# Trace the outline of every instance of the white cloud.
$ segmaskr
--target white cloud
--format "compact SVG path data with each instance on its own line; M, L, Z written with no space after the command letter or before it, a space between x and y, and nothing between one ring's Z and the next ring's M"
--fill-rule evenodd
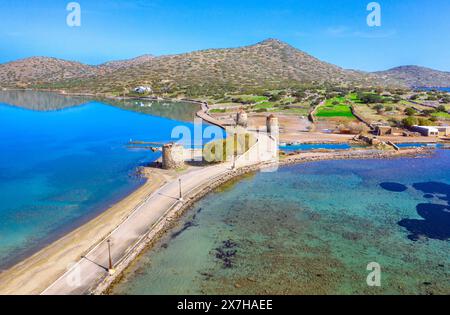
M326 30L326 33L329 35L337 37L344 36L348 35L350 31L348 27L344 26L333 26L335 27L331 27Z
M397 34L396 30L386 30L372 29L368 31L354 30L346 26L335 26L329 28L325 30L325 34L329 36L336 37L344 37L367 38L387 38L395 36Z

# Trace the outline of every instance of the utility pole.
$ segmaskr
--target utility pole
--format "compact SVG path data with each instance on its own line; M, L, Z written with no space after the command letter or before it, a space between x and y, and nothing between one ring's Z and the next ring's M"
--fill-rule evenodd
M232 167L234 171L236 167L236 161L238 153L238 146L239 146L238 142L237 125L236 126L235 131L233 139L234 143L233 144L233 155L232 153L233 159L233 165Z
M181 182L181 178L179 178L179 201L183 201L182 187Z
M233 159L232 170L235 170L236 166L236 162L237 144L237 131L238 125L237 118L234 127L233 142L233 146L232 155Z
M113 267L111 253L111 246L110 242L111 243L110 239L107 240L108 247L109 263L108 273L111 275L113 275L115 273L115 269Z
M234 151L232 157L233 157L233 161L232 170L235 170L236 168L236 157L234 153Z

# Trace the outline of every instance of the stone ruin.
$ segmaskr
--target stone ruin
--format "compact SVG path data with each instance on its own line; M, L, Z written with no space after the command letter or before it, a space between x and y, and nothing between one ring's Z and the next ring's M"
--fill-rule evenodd
M237 112L236 119L236 125L245 128L247 128L248 124L248 116L246 112L242 109L241 109Z
M167 170L172 169L177 169L181 168L185 166L185 150L183 145L176 143L169 143L162 146L162 168Z
M272 114L266 117L266 123L267 133L268 133L274 136L278 136L279 134L279 122L277 117Z

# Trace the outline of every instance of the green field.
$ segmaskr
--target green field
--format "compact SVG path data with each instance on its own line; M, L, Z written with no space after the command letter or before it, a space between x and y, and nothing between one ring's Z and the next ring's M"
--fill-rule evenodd
M450 119L450 114L445 112L436 112L432 114L432 116L440 118L446 118Z
M231 95L228 97L234 100L234 101L248 103L256 103L269 100L267 99L269 98L265 96L251 95Z
M348 99L349 100L355 103L362 103L361 101L358 97L357 93L349 93L347 97Z
M330 99L326 100L325 104L318 108L315 114L316 117L343 117L354 118L354 116L350 109L350 105L345 104L347 98L341 97L337 97ZM339 104L334 104L337 102Z
M213 113L224 113L228 110L224 109L212 109L208 112Z

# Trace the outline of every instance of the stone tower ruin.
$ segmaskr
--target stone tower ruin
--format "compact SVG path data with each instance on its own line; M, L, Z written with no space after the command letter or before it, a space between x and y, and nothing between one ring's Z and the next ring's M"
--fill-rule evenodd
M174 143L170 143L163 145L162 152L162 168L165 169L176 169L184 167L185 163L185 161L184 146L180 144Z
M266 119L266 124L267 132L273 136L278 136L279 134L279 123L278 118L271 114Z
M241 126L242 127L247 128L248 122L248 116L246 112L242 109L240 109L237 113L236 118L236 122L237 126Z

